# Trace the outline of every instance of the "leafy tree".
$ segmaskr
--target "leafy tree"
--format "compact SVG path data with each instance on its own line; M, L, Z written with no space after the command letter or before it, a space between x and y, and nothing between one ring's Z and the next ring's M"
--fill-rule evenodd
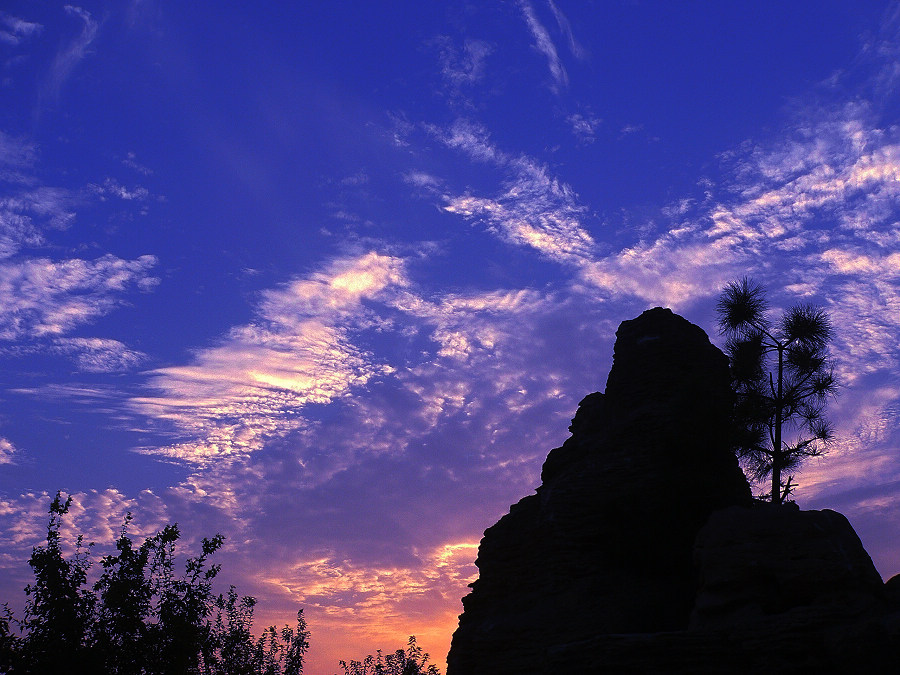
M208 558L222 546L224 539L221 535L201 540L201 555L188 558L183 577L174 576L175 545L180 535L177 525L168 525L158 534L153 549L154 557L151 568L153 590L156 601L153 613L155 621L149 623L149 671L156 673L180 672L189 673L198 672L202 647L208 637L210 629L207 620L213 606L212 581L221 569L219 565L206 566Z
M27 598L22 629L27 632L27 639L20 643L20 662L25 672L79 672L91 672L94 668L95 655L90 648L95 597L84 587L90 565L89 554L90 546L85 547L81 536L77 537L75 554L68 560L63 554L60 534L61 524L71 505L71 496L64 501L58 492L50 507L50 515L45 546L34 548L29 562L34 574L34 582L25 588Z
M4 604L0 613L0 673L5 673L10 672L20 651L20 639L11 633L10 624L16 622L9 609L8 604Z
M295 628L284 626L278 633L273 625L268 627L258 641L258 646L260 669L261 675L302 675L304 657L309 648L309 633L301 608L297 615L297 624Z
M747 278L727 284L717 304L718 321L721 332L728 337L726 350L730 358L733 383L737 396L735 412L739 430L736 442L738 454L756 482L771 477L770 502L781 505L796 486L790 473L807 458L822 455L833 436L832 425L823 415L827 398L836 392L836 383L827 348L834 335L828 314L822 309L802 303L786 309L775 324L768 317L768 305L762 288Z
M36 580L26 587L27 598L24 620L17 622L5 605L0 612L0 674L84 673L118 675L166 675L170 673L208 675L301 675L310 637L300 610L296 628L267 629L257 641L251 634L254 597L239 598L232 586L227 596L213 596L212 583L221 567L208 564L210 558L225 541L221 535L202 540L200 555L188 558L182 575L175 573L175 560L180 533L176 524L168 526L136 547L126 531L133 517L128 513L116 544L116 553L101 558L103 572L92 588L86 586L91 549L78 536L73 556L64 556L59 529L72 501L57 494L51 505L46 545L34 548L30 562ZM14 636L9 627L18 623L22 637Z
M215 602L218 612L216 620L212 626L209 639L203 651L203 667L200 671L205 675L301 675L303 670L303 659L309 647L309 636L302 610L298 611L296 629L285 626L279 631L272 625L255 642L252 633L253 611L257 600L250 596L239 598L232 585L227 595L220 595Z
M375 656L369 655L361 661L351 660L349 664L343 660L339 662L345 675L440 675L439 671L435 665L427 663L430 657L417 645L415 636L410 636L406 650L398 649L392 654L384 656L379 649Z
M161 534L148 539L136 549L127 533L127 528L133 517L128 513L116 543L117 553L102 558L103 573L93 589L100 594L96 619L96 646L104 656L106 672L127 675L142 673L150 655L150 627L146 621L152 612L153 586L146 573L149 559L161 540Z

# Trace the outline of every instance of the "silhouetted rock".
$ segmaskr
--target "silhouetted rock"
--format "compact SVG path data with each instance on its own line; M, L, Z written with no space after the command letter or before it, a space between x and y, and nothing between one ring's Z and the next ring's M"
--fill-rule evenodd
M666 309L656 308L620 325L605 394L591 394L583 400L570 428L574 435L547 456L538 493L520 500L500 521L485 532L477 562L481 575L464 601L464 611L449 654L449 674L542 672L549 648L604 633L653 632L687 627L695 591L692 563L694 537L714 509L750 502L750 489L728 445L731 398L727 359L699 328Z
M834 511L803 512L793 506L777 507L755 503L729 445L732 396L725 357L700 329L666 309L656 308L620 325L605 393L585 396L570 426L571 438L549 454L542 471L542 485L485 532L476 562L481 573L467 596L448 659L448 675L492 675L542 673L770 673L893 672L900 655L900 575L884 585L848 521Z
M767 503L752 509L733 508L714 513L698 535L695 547L695 559L699 573L699 585L690 627L701 629L709 628L746 627L757 621L771 623L775 617L792 622L803 616L823 621L853 618L883 609L884 587L881 578L851 525L842 514L830 510L802 511L795 506L773 507Z

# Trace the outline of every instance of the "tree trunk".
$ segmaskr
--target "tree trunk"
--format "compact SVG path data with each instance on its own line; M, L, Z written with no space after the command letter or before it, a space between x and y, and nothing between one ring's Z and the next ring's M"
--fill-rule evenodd
M774 438L772 460L772 493L771 500L773 504L782 504L781 479L781 471L783 463L782 441L783 403L783 365L784 347L778 343L778 361L777 392L775 400L775 411Z

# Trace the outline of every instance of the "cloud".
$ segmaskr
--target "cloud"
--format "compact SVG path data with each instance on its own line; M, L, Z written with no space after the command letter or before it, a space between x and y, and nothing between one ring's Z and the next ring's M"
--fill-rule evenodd
M128 152L125 159L121 160L123 165L136 171L146 176L150 176L154 173L153 170L137 162L136 154L133 152Z
M453 87L458 88L476 83L484 78L486 60L495 49L488 43L480 40L466 39L461 49L457 49L451 42L449 38L443 37L435 40L439 53L438 57L443 78Z
M174 517L205 535L227 527L236 556L258 588L283 600L288 611L305 602L312 624L385 639L429 621L429 630L449 636L467 580L479 532L535 486L545 452L561 442L580 395L603 387L617 324L650 304L706 309L727 279L748 272L769 285L776 305L802 298L825 303L839 328L835 349L848 390L839 402L842 445L833 458L803 474L803 494L816 495L833 485L863 485L875 474L894 481L900 474L896 457L898 325L897 132L876 123L873 110L858 104L826 110L766 144L747 144L722 159L728 179L621 229L615 244L598 244L588 227L590 212L569 184L540 160L500 149L483 126L465 120L431 133L462 156L498 174L494 188L454 189L449 180L425 171L409 171L403 179L455 215L509 244L559 264L558 277L539 289L518 286L442 289L418 280L416 272L433 261L423 254L406 257L385 246L340 256L257 297L252 321L234 327L184 361L146 372L147 390L128 404L162 440L141 452L189 464L189 475L165 493L165 511L140 502L152 515ZM123 286L107 286L103 270L86 280L91 262L34 260L22 274L39 290L16 290L25 302L25 323L10 330L17 337L45 336L47 345L75 358L88 372L133 368L141 356L116 340L69 337L91 315L76 303L70 313L65 304L88 295L86 306L106 311L121 302L123 292L150 282L149 267L131 269ZM33 195L7 207L11 252L73 210L63 193L21 190ZM0 503L0 535L25 550L43 535L48 496ZM461 87L480 80L488 53L482 43L466 43L441 62L445 80ZM86 512L95 501L105 516L83 526L101 540L113 536L122 509L140 505L109 491L78 498ZM529 2L519 5L559 88L567 81L557 51ZM140 202L139 188L110 179L93 187L94 195ZM51 385L31 393L98 401L109 390ZM19 168L34 162L34 148L0 139L0 158ZM601 121L586 112L565 119L574 134L589 143ZM551 1L549 6L576 57L579 49L565 18ZM892 506L881 494L853 498L866 509ZM410 125L404 122L402 142L410 143ZM345 180L347 185L365 182L360 173Z
M21 169L30 168L35 164L37 153L35 145L21 138L15 138L0 130L0 167L12 167L16 169ZM7 174L0 174L0 178L6 180L10 180L11 176Z
M131 532L136 538L150 536L167 524L166 507L160 498L150 490L143 490L134 498L128 497L114 487L101 490L78 491L67 493L64 489L62 497L72 496L72 502L61 532L62 542L67 545L73 544L78 534L83 534L86 542L94 542L101 546L110 546L119 535L126 514L131 511L135 517ZM53 496L46 492L28 492L13 498L0 498L0 535L7 545L22 552L28 551L45 541L49 509Z
M116 400L120 395L118 391L106 385L100 386L95 385L50 383L36 387L20 387L9 389L13 393L29 395L50 401L72 400L84 405L97 406L101 405L108 406L111 402Z
M572 189L531 157L510 155L495 146L484 127L461 119L446 131L431 129L448 147L462 151L474 161L492 164L505 171L500 194L488 197L465 194L444 196L445 211L485 225L489 231L511 244L534 249L547 258L570 268L578 281L603 290L607 299L636 297L653 303L676 307L718 290L730 276L734 264L757 252L754 242L761 235L750 231L728 207L682 201L683 208L694 207L692 215L677 210L666 210L680 219L654 241L642 241L609 255L601 256L599 247L583 223L589 214ZM696 213L699 208L707 208L707 213Z
M567 121L571 128L572 132L579 141L584 144L588 144L593 143L596 139L596 134L597 130L602 123L602 119L592 115L584 115L577 113L567 117Z
M7 464L14 464L15 462L14 458L19 452L15 447L8 439L0 437L0 465Z
M42 89L42 98L56 101L63 86L74 70L87 54L90 46L97 36L99 29L99 25L89 12L79 7L68 5L64 6L66 13L81 20L82 26L80 34L59 51L54 59Z
M0 199L0 260L12 257L24 246L36 246L42 244L44 240L42 234L34 224L31 217L23 212L23 205L20 201L13 199Z
M440 191L444 185L444 181L438 177L423 171L410 171L402 176L405 182L418 188L426 192L434 194Z
M786 261L779 270L759 270L765 277L791 286L803 295L823 298L835 320L839 361L846 378L856 380L855 373L900 366L900 349L894 336L900 332L900 259L897 252L900 241L896 229L897 208L900 203L900 152L896 130L877 127L873 110L864 103L817 111L813 122L805 121L789 141L770 148L754 147L734 162L736 181L733 188L738 197L733 203L716 207L715 234L753 252L761 260L777 257Z
M560 31L565 35L572 55L579 59L587 59L588 53L576 39L572 30L571 25L567 18L558 7L553 0L547 0L550 8L553 13Z
M92 260L73 259L61 260L23 256L23 250L47 246L53 230L67 230L76 220L76 207L91 205L87 195L98 195L101 201L111 196L128 201L144 201L149 194L145 188L126 188L111 178L78 191L42 185L32 175L38 158L34 144L0 132L0 178L12 184L13 189L0 199L0 340L17 343L3 350L8 354L23 354L47 351L72 357L81 371L88 372L119 372L136 367L146 356L112 339L64 337L78 327L108 313L124 302L123 294L133 290L148 291L159 281L149 273L156 263L155 257L148 255L129 261L108 254Z
M45 244L45 231L49 229L65 229L71 225L76 215L74 208L79 199L67 189L42 186L29 188L0 199L0 259L8 258L19 252L24 247L33 247Z
M520 0L518 4L534 40L534 48L546 57L549 69L554 82L553 90L565 89L568 85L568 76L549 33L542 23L538 20L533 7L528 0Z
M431 338L439 344L437 356L466 361L480 352L487 351L495 355L494 350L502 347L501 334L505 333L506 317L519 316L536 311L547 302L547 298L536 292L522 289L515 291L490 291L466 295L453 293L443 296L435 302L430 302L411 293L399 294L391 303L410 317L423 320L432 326Z
M367 310L362 302L379 298L387 289L405 284L402 260L373 252L334 261L324 270L262 294L256 323L234 327L217 346L198 350L191 364L159 369L151 373L150 385L158 394L134 399L131 403L137 413L172 423L184 435L193 436L193 440L162 448L148 448L143 451L185 461L203 463L217 456L253 452L272 440L304 427L303 410L308 405L324 405L347 394L390 369L374 360L371 353L354 345L351 336L353 326L365 327Z
M12 184L7 194L0 198L0 259L11 257L25 246L38 246L44 244L44 231L48 229L64 229L71 225L75 217L75 207L81 200L74 192L63 188L41 185L32 175L38 156L36 145L24 139L13 137L0 131L0 180Z
M79 369L84 372L101 373L111 373L132 370L147 359L147 355L130 349L120 341L101 338L60 338L53 341L53 349L67 355L73 356Z
M290 606L300 605L318 628L338 643L390 645L399 640L399 645L414 628L419 645L426 645L439 663L446 652L462 606L460 600L478 574L474 564L478 541L456 541L443 544L422 554L416 566L393 566L375 567L327 557L315 559L303 558L286 569L273 573L269 570L260 574L260 581L272 595L283 596ZM330 656L333 662L340 658L362 658L363 654L348 655L337 650Z
M111 255L106 255L92 261L73 259L60 261L38 258L14 262L0 263L0 340L13 340L63 335L78 326L105 314L123 302L118 295L132 287L147 291L157 280L148 273L156 263L154 256L142 256L130 262Z
M40 32L43 27L41 24L27 21L0 11L0 25L7 27L4 29L0 28L0 42L4 42L11 45L17 45Z
M521 492L533 487L542 453L560 440L579 396L596 387L596 346L614 327L591 314L589 298L579 295L577 301L527 289L425 294L410 280L407 260L372 252L339 258L314 272L261 295L253 324L234 328L213 347L198 350L189 364L152 371L149 384L156 390L131 401L131 411L172 427L185 440L141 452L190 463L195 471L172 492L185 510L209 509L227 520L229 530L251 538L272 570L280 569L301 550L360 569L368 564L415 569L419 553L475 534ZM452 505L473 504L464 514ZM296 514L273 520L273 513ZM434 527L417 527L423 518Z
M787 140L777 139L766 146L749 144L723 157L727 178L719 195L708 192L702 200L685 199L661 212L661 221L651 224L659 233L603 257L583 261L580 277L615 297L633 296L678 307L716 292L731 275L749 273L779 289L786 288L805 297L818 296L828 301L827 288L846 290L844 294L832 289L835 312L841 304L853 304L855 294L849 294L850 285L870 298L884 298L878 302L886 308L892 306L897 277L896 251L900 241L895 225L897 204L900 200L900 152L895 130L877 128L871 108L864 102L817 110L813 119L802 118L794 130L786 130ZM774 269L773 260L784 261Z
M60 532L63 554L68 557L74 555L77 536L84 535L84 545L95 544L91 557L96 562L102 555L114 552L114 542L121 533L126 514L131 512L135 517L128 529L133 541L139 542L159 531L164 525L174 522L163 499L148 488L130 497L114 487L98 490L75 491L63 489L62 497L71 496L72 500L68 513L64 518ZM54 495L43 491L31 491L14 496L0 495L0 539L4 545L0 557L0 571L2 590L17 615L21 616L22 588L33 582L33 575L26 562L34 547L46 544L49 508ZM197 530L200 534L185 531L185 544L196 550L196 537L203 536L205 530ZM91 573L96 575L96 563Z
M802 300L826 306L837 328L833 350L844 398L871 400L866 406L832 406L840 434L830 458L821 464L813 462L802 477L801 497L815 498L825 489L861 490L850 505L867 503L872 475L889 482L900 477L895 435L872 434L896 423L900 400L895 376L900 366L900 234L896 228L900 193L900 134L881 104L858 97L851 103L816 100L814 106L794 109L792 124L764 142L746 143L721 157L722 180L703 184L703 195L688 195L618 233L631 241L610 252L595 243L586 228L587 211L571 190L533 159L509 154L495 146L486 128L464 120L435 135L473 161L500 167L504 176L497 192L453 194L444 186L445 210L486 226L489 232L512 244L531 248L560 263L571 273L572 292L579 288L618 311L627 306L668 305L684 313L700 306L706 312L726 281L747 273L767 286L776 309ZM461 383L424 364L417 369L435 379L434 389L420 382L423 400L431 400L434 418L448 424L444 411L471 411L477 384ZM491 343L474 330L458 330L450 322L435 329L443 357L464 361ZM583 121L575 116L566 119L573 128ZM873 385L885 395L872 397Z
M495 197L480 197L468 194L445 197L444 210L487 225L489 229L513 244L533 248L554 261L566 263L578 263L592 257L596 245L592 237L580 224L585 211L571 187L549 175L546 167L530 157L509 155L491 144L488 134L483 128L465 121L457 121L448 132L438 133L448 147L461 150L477 161L491 163L505 170L509 176L503 183L503 192Z
M128 201L144 201L151 195L146 188L139 186L129 189L122 185L115 178L106 178L102 184L96 184L92 183L88 185L88 190L99 196L101 201L105 201L109 196Z
M716 241L706 244L698 242L687 244L678 241L676 237L663 237L650 244L641 243L600 260L585 263L580 270L580 276L583 281L606 292L608 298L638 297L652 305L663 305L677 310L694 301L700 296L718 292L733 274L734 264L740 257L727 241Z

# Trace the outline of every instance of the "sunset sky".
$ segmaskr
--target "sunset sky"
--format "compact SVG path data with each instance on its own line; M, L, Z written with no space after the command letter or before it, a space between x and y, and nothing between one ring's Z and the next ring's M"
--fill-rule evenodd
M843 387L829 409L838 432L829 457L806 464L795 496L802 508L834 508L848 516L885 579L900 571L900 6L884 1L722 2L535 0L480 2L228 2L141 0L78 3L5 0L0 18L0 600L21 609L30 551L44 537L49 501L58 489L74 496L72 526L104 551L131 510L137 537L177 521L191 551L200 537L225 534L222 581L258 598L257 627L291 622L303 606L313 635L307 673L332 675L341 659L401 646L413 632L442 669L482 532L538 484L542 461L563 440L580 398L605 387L616 327L651 306L667 306L707 330L717 344L714 303L725 282L748 274L766 287L775 308L801 301L825 306L837 327L833 355Z

